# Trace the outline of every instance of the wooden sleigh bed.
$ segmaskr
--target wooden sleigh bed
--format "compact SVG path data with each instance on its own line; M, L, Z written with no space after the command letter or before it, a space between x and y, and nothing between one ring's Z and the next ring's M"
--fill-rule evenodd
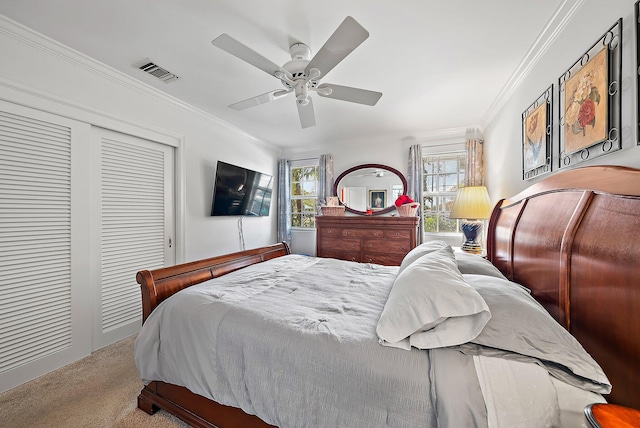
M640 170L622 167L594 166L557 173L537 183L516 196L500 201L495 207L489 222L487 245L487 257L508 279L528 287L533 295L561 325L573 334L603 369L613 386L612 393L604 397L610 402L640 409L640 280L640 249L637 238L640 227ZM137 281L141 284L144 322L159 304L180 290L249 266L290 254L288 246L282 243L266 247L150 271L139 271ZM138 398L138 407L150 414L161 408L196 427L271 427L256 416L246 414L241 409L222 405L194 393L183 387L153 380L141 392Z

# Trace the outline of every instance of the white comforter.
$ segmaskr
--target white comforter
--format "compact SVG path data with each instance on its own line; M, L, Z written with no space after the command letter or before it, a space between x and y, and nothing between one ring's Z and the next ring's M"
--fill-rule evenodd
M458 350L404 350L380 346L376 332L377 323L399 268L293 255L261 263L181 291L161 304L146 321L136 341L135 350L136 365L144 382L158 380L184 386L196 393L256 415L268 423L283 427L418 427L453 426L461 423L465 426L489 426L486 404L476 372L480 356ZM491 370L484 366L484 374Z

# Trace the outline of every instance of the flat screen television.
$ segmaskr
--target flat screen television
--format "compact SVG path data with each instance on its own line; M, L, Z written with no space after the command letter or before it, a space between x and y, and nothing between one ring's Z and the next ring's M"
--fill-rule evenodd
M272 176L234 165L218 161L217 166L211 212L211 216L269 216L272 192Z

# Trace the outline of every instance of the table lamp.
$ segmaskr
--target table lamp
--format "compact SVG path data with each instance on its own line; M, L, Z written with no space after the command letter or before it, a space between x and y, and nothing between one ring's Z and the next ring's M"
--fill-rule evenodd
M462 229L464 237L464 242L461 249L466 252L476 254L482 254L482 244L477 240L481 235L483 223L482 220L489 218L492 208L488 193L485 186L468 186L459 189L450 212L450 218L455 219L462 219Z

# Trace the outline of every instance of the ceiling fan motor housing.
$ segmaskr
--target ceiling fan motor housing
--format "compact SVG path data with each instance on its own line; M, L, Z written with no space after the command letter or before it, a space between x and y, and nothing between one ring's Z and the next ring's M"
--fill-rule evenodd
M308 46L303 43L296 43L290 46L290 52L292 59L304 59L308 61L311 59L311 50Z
M318 85L317 80L306 75L305 70L310 61L311 55L311 49L306 45L302 43L296 43L290 46L290 52L292 59L281 67L291 75L291 79L281 79L282 84L289 89L294 89L298 103L302 105L308 104L308 89L315 89Z

